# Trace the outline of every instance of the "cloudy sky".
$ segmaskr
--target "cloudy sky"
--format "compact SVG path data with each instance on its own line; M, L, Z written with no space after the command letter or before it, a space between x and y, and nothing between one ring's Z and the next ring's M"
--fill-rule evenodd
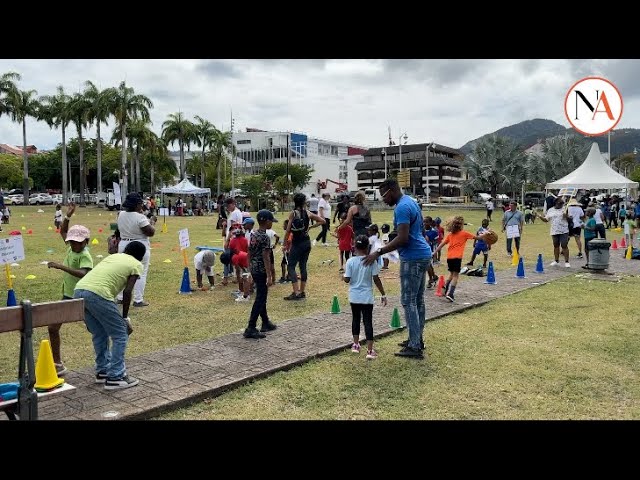
M569 127L563 112L564 95L574 82L587 75L601 75L616 84L624 99L624 116L616 128L640 128L640 60L477 60L415 60L405 59L383 60L162 60L158 59L128 60L0 60L0 74L12 71L21 73L20 89L36 89L39 95L52 95L59 84L69 93L79 91L87 79L101 88L116 86L123 80L137 92L149 97L155 103L151 113L154 130L159 133L168 114L183 111L191 120L195 114L205 118L220 128L229 129L231 109L235 120L235 130L248 127L303 132L312 136L366 146L382 146L388 143L388 126L396 140L401 133L407 132L410 144L430 141L456 148L473 139L508 125L533 118L547 118ZM49 150L60 142L60 133L30 118L27 122L27 142ZM22 145L22 128L4 116L0 120L0 143ZM104 137L110 138L111 128L107 127Z

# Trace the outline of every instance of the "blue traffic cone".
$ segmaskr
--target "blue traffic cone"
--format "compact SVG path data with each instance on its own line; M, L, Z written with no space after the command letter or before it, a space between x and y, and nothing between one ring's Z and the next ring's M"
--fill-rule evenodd
M191 292L190 280L188 267L185 266L184 268L181 286L179 294L190 294Z
M485 284L495 285L497 283L496 281L493 263L494 262L490 261L488 267L487 275L486 279Z
M8 307L13 306L17 306L17 302L14 290L13 289L9 289L8 291L7 304Z
M538 273L543 274L544 272L543 261L542 254L539 254L538 256L536 268L535 270L537 274Z
M519 260L516 274L516 278L524 278L526 277L525 274L524 266L523 257L520 257Z

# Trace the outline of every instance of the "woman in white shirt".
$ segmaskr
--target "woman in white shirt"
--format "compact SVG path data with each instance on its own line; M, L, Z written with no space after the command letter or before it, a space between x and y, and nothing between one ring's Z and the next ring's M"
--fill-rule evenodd
M148 302L144 301L144 292L146 284L150 258L150 237L154 236L155 230L156 216L149 219L142 214L143 208L143 198L137 193L130 193L121 207L125 210L120 212L117 218L118 228L121 238L118 248L118 253L123 253L126 246L133 241L140 241L146 248L146 252L142 260L143 268L142 274L136 282L133 294L133 307L140 307L149 306ZM122 292L119 292L117 299L118 304L122 302Z

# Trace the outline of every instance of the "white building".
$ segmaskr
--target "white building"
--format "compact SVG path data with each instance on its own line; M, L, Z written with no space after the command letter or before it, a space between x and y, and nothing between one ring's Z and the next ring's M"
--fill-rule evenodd
M246 168L236 170L240 174L259 174L267 164L287 161L288 157L291 164L307 165L314 169L310 182L301 190L308 195L312 193L318 194L326 192L333 194L338 190L355 190L357 182L355 163L362 160L362 155L368 148L364 146L311 137L303 133L266 131L248 128L246 132L233 132L233 141L239 158L244 159Z

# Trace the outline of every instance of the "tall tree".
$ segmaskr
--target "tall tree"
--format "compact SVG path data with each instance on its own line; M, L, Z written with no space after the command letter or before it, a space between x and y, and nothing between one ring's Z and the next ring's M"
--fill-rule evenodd
M87 189L84 156L83 128L87 128L89 114L92 104L89 98L80 92L73 95L69 105L71 121L75 124L78 137L79 147L79 171L80 169L79 183L80 205L86 205L86 199L85 194Z
M135 143L135 149L133 149L133 162L135 166L135 180L134 185L135 191L139 192L142 191L140 177L140 154L142 150L155 143L156 134L150 129L151 122L137 119L131 123L129 130L132 149Z
M116 88L108 89L106 95L109 103L113 109L111 113L115 116L116 126L120 128L120 138L122 145L122 156L121 175L123 180L122 187L122 199L123 203L128 192L127 159L127 139L126 132L127 126L133 118L138 118L146 121L150 121L150 116L149 109L154 107L152 101L147 97L140 94L135 94L133 87L127 87L124 81Z
M184 146L194 138L194 125L189 121L185 119L181 111L177 113L168 115L168 119L162 124L162 137L166 144L170 144L173 145L175 141L178 141L180 156L180 178L182 181L185 177L185 167Z
M22 80L20 74L13 72L8 72L0 75L0 117L4 114L10 114L11 108L10 94L18 90L15 82Z
M9 94L8 101L10 105L10 113L11 117L14 122L22 123L23 135L23 194L25 204L28 204L30 182L29 181L29 169L27 149L26 118L28 117L39 118L39 111L40 105L36 97L37 93L35 90L23 91L14 88Z
M552 182L561 178L570 173L581 165L586 157L590 148L589 142L580 136L574 135L562 135L546 139L542 147L542 156L529 156L528 165L529 176L533 182L542 187L548 183Z
M227 163L226 151L230 151L233 154L235 150L232 141L232 132L230 131L222 132L216 128L213 134L213 140L211 148L213 152L217 173L217 196L219 196L221 191L221 167L224 163L225 167ZM231 156L231 161L233 160L233 156Z
M110 95L110 90L108 89L101 91L90 81L85 81L85 96L92 103L88 113L88 119L91 124L95 122L96 128L97 154L97 194L102 193L102 152L101 123L108 125L108 119L115 107L112 103L113 98Z
M194 125L195 141L199 147L202 147L201 166L201 187L205 188L205 161L206 163L205 149L209 148L213 145L217 128L207 120L200 117L196 114L195 119L199 122Z
M44 96L40 98L41 106L41 118L51 127L61 128L62 140L61 147L62 145L61 154L62 162L61 166L62 176L62 184L63 204L66 204L68 195L67 147L66 136L66 128L70 122L70 110L69 105L71 101L71 97L64 92L63 86L57 86L57 94L50 96Z

